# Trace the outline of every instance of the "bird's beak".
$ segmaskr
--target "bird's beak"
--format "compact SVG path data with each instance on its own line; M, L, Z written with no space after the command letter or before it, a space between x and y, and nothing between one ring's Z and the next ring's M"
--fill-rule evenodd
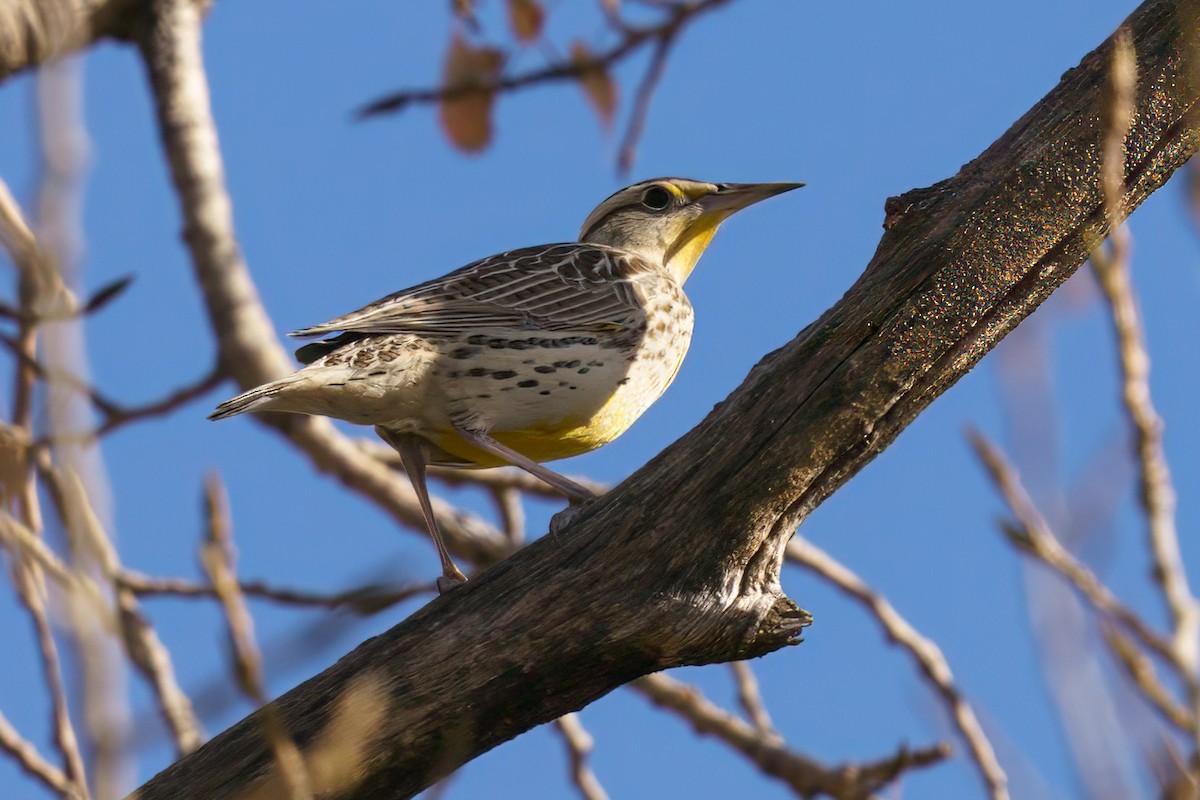
M804 183L749 183L745 184L715 184L717 189L692 201L702 212L689 223L673 247L667 250L664 260L680 282L685 281L721 223L734 213L762 200L801 187Z
M751 205L771 197L802 187L804 183L777 182L767 183L717 184L718 190L696 201L704 211L702 216L714 221L722 221L734 213Z

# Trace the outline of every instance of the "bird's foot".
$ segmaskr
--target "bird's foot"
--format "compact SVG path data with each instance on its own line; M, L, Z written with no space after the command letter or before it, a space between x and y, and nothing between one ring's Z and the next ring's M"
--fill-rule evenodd
M569 505L561 511L552 516L549 525L549 531L552 537L557 538L560 532L564 531L575 518L583 507L586 501L572 498Z
M468 578L460 572L456 575L442 575L437 578L436 583L439 595L443 595L455 588L466 583Z

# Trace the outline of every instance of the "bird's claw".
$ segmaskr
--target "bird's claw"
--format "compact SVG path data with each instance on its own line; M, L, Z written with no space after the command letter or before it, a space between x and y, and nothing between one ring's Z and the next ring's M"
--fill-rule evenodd
M552 516L549 525L549 531L552 536L556 537L569 526L570 523L575 519L582 508L585 501L575 500L573 499L569 505L561 511Z
M455 588L464 584L467 582L467 578L460 573L458 576L446 575L439 576L436 581L436 585L440 596L443 595Z

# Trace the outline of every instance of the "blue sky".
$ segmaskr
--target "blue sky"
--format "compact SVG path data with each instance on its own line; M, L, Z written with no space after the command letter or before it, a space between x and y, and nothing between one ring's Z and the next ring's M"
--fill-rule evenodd
M593 205L630 180L665 174L719 181L806 181L807 187L748 210L725 225L686 286L698 317L690 354L671 390L621 440L559 468L618 481L700 420L768 350L779 347L842 295L876 249L886 197L948 177L993 141L1135 8L1131 2L771 3L741 0L690 27L673 52L628 181L614 173L615 155L642 59L618 71L624 102L614 132L605 132L576 86L552 86L505 97L497 104L494 142L482 156L465 157L446 144L431 108L355 123L352 109L388 90L436 83L450 30L444 4L310 2L288 4L218 3L206 27L206 56L240 240L264 301L281 335L502 249L573 238ZM805 523L801 531L871 581L921 631L938 641L997 745L1018 797L1073 797L1082 794L1032 644L1021 561L995 530L1002 509L962 438L972 424L1003 443L1011 431L995 356L988 357ZM103 442L113 488L116 537L126 564L150 573L195 576L202 477L215 468L229 486L242 575L334 590L365 578L434 577L438 564L428 543L321 477L281 441L248 420L207 423L209 407L234 392L230 386L168 419L126 428ZM98 386L128 403L155 398L209 369L214 349L183 248L141 67L131 49L108 44L91 51L84 62L92 164L84 211L89 288L131 271L138 281L121 299L88 321L89 354ZM783 586L816 620L802 645L753 662L774 720L792 746L831 762L877 756L953 736L931 694L865 615L805 573L788 568ZM1200 566L1192 488L1200 481L1196 426L1197 240L1178 181L1155 194L1132 219L1136 272L1154 359L1153 386L1180 495L1179 523L1186 564ZM1031 319L1025 341L1044 341L1053 360L1057 439L1034 451L1024 466L1043 478L1039 497L1056 498L1124 435L1108 326L1085 277ZM592 765L612 797L788 795L731 752L619 690L581 714L597 742ZM241 718L249 707L212 688L227 682L220 617L212 604L160 599L147 604L188 691L216 699L201 706L210 734ZM483 756L456 777L451 797L568 797L567 766L555 735L540 728ZM288 689L405 612L335 623L330 645L306 656L283 652L317 615L254 604L274 695ZM0 710L49 753L47 717L26 620L7 591L0 591L0 640L6 642ZM1161 624L1161 606L1149 589L1142 531L1128 481L1092 562L1130 602ZM0 174L26 203L36 185L30 78L23 76L0 87ZM905 778L906 796L975 797L979 781L963 759ZM145 689L131 678L136 720L148 744L139 750L138 782L164 766L170 755ZM550 13L550 37L602 32L590 4L559 4ZM727 667L678 671L727 706L734 701ZM39 797L33 784L0 758L0 795ZM529 530L543 530L554 503L535 503ZM488 504L467 490L449 496L483 512ZM512 66L536 67L540 54L527 51ZM501 3L484 5L490 23Z

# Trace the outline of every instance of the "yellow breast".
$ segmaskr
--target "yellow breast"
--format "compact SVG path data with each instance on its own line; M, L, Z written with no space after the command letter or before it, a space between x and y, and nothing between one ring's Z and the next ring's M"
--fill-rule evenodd
M506 408L492 411L496 423L487 426L488 433L498 441L538 462L552 461L586 453L614 440L628 429L665 390L673 380L687 351L691 330L690 314L685 325L678 327L669 339L649 337L622 377L603 387L591 386L587 392L558 392L552 397L532 397L537 387L488 398L504 403ZM466 441L450 427L422 433L440 448L470 466L486 467L501 466L503 462ZM513 412L525 403L525 413L511 413L506 422L506 412Z

